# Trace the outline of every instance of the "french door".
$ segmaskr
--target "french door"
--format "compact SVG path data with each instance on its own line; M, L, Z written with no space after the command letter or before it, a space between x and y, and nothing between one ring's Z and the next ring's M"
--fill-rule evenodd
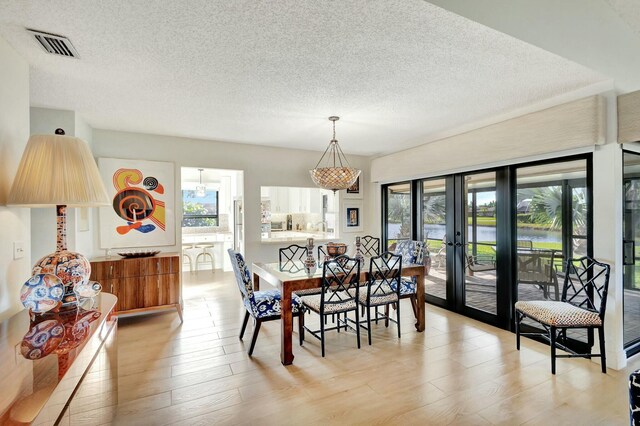
M489 171L480 173L458 174L440 178L394 184L385 187L385 199L386 233L388 246L402 239L409 239L416 235L427 244L430 260L429 271L425 283L426 298L429 302L490 323L499 323L498 304L499 289L497 252L498 246L499 205L503 202L496 188L499 171ZM420 201L419 207L411 204L416 198Z
M513 305L518 300L557 300L562 285L563 263L569 258L591 254L590 155L558 160L508 166L493 169L383 185L383 237L388 247L400 239L424 240L427 245L429 256L425 288L427 302L505 328L513 327Z
M498 302L499 289L497 252L498 248L498 226L502 219L498 215L499 199L496 187L498 172L489 171L480 173L458 174L444 178L423 180L420 185L422 206L420 210L422 227L420 237L427 242L431 260L430 270L425 283L426 298L430 302L481 320L492 323L499 323L498 312Z

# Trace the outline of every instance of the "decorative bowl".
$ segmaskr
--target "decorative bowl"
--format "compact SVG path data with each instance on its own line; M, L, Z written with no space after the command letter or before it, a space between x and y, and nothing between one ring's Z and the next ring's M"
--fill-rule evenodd
M22 303L25 308L29 309L34 313L40 314L51 310L59 306L59 304L63 299L65 288L62 281L58 276L51 274L36 274L29 279L23 286L20 293L20 298Z
M137 251L123 252L119 252L118 255L127 258L151 257L156 255L161 252L158 250L150 250L146 251Z
M100 292L102 288L98 282L94 281L87 281L89 282L79 284L74 287L74 291L75 295L79 298L89 298L97 296Z
M326 244L326 246L327 254L332 257L334 257L345 254L347 250L347 245L343 243L336 243L330 242Z

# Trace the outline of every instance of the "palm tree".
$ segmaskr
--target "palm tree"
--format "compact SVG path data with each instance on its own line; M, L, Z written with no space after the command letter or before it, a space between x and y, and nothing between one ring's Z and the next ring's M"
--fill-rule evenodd
M562 210L562 186L547 186L549 187L536 188L532 190L532 199L530 205L530 210L532 218L532 223L549 224L549 229L556 230L561 230L563 225ZM573 188L572 201L572 220L574 233L581 233L586 229L587 207L586 192L584 188Z

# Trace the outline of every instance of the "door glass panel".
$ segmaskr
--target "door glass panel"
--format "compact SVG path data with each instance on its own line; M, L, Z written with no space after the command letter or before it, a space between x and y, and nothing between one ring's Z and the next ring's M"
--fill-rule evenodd
M386 215L387 237L387 249L401 240L406 240L411 238L411 187L409 183L404 183L387 186L387 210Z
M466 225L466 234L464 238L464 302L466 306L494 314L497 314L496 271L496 176L495 172L490 172L464 176L464 203L466 207L463 220Z
M623 228L624 254L624 340L625 346L640 339L640 261L640 213L640 155L629 153L624 153L624 224Z
M447 221L446 212L446 183L445 179L435 179L431 180L423 181L422 214L423 237L426 242L431 261L429 272L426 278L425 291L428 295L434 296L442 299L446 299L446 265L447 261L446 254L446 225Z
M516 213L517 233L516 267L517 271L516 292L517 300L560 300L564 278L564 263L569 256L575 258L587 255L588 205L586 185L587 160L577 160L529 167L517 168L517 209ZM586 340L586 334L581 331L570 330L566 336L582 341ZM525 320L526 324L540 327L536 323Z

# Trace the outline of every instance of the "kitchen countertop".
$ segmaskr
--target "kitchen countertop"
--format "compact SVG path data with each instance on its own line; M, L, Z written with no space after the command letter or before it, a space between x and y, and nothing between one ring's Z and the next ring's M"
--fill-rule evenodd
M306 243L308 238L314 238L314 242L327 242L337 240L336 236L320 232L306 231L271 231L271 237L267 238L262 237L261 242L267 244L296 243Z
M220 242L224 242L233 241L233 234L230 232L219 232L215 233L209 233L187 234L183 234L182 239L182 244L191 244Z

